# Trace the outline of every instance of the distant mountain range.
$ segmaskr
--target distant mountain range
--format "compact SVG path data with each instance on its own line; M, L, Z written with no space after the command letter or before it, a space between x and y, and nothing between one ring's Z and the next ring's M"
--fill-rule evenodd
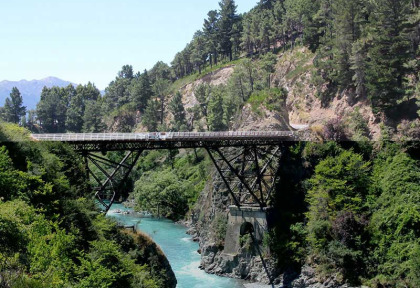
M27 110L34 109L36 108L36 104L39 102L41 93L44 86L49 88L54 86L65 87L71 84L76 87L77 84L54 77L49 77L39 80L33 80L29 81L25 80L17 81L9 81L5 80L0 82L0 106L3 106L6 98L9 97L11 91L13 87L17 87L21 94L23 99L23 105L27 107Z

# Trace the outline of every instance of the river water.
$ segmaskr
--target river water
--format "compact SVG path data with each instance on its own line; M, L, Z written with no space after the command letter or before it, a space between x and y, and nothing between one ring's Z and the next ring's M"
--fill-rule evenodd
M125 215L121 213L116 213L112 211L118 210L125 211L129 209L120 204L113 204L111 210L107 215L114 218L120 223L126 225L136 225L137 229L149 235L162 249L170 263L178 282L177 288L244 288L243 284L239 280L222 277L214 275L208 274L198 268L200 261L200 256L197 251L199 247L197 242L193 242L190 236L186 234L186 229L183 225L176 224L169 220L150 218L140 218L133 214Z

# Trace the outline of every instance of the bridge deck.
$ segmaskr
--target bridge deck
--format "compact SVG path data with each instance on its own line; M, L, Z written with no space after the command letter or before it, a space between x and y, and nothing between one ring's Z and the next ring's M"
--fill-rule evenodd
M187 148L217 146L264 145L268 145L285 141L296 141L296 134L291 131L227 131L225 132L168 132L134 133L74 133L52 134L32 134L31 137L37 141L53 141L69 143L77 150L82 151L99 151L122 150L145 149L160 149Z

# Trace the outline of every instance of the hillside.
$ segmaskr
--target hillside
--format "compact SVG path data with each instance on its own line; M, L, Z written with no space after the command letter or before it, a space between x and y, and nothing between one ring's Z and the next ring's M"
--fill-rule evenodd
M270 130L292 130L295 126L304 130L300 142L282 142L271 159L278 164L270 173L275 179L271 182L260 175L252 176L245 169L255 173L261 166L257 158L250 160L248 146L239 154L235 147L221 147L218 156L238 163L215 169L206 149L144 150L119 196L119 201L129 200L138 211L147 211L176 221L186 219L191 227L193 238L200 243L201 268L209 273L296 288L313 287L327 288L361 287L420 287L420 105L420 2L405 0L298 0L261 0L250 12L238 15L234 0L220 0L218 10L210 10L201 27L183 49L176 54L170 64L159 61L149 70L136 72L131 64L124 65L105 90L104 96L93 84L64 89L54 87L45 89L35 111L25 119L17 92L13 102L0 108L0 117L26 127L33 132L50 133L191 131ZM267 207L272 217L257 243L248 224L240 235L233 233L234 241L226 240L229 206L234 203L230 189L220 176L225 171L233 172L241 200L249 200L243 193L246 178L253 181L252 188L267 194ZM36 171L49 171L25 162L20 169L30 177ZM120 151L108 152L101 155L114 161ZM236 245L234 250L224 249L225 241ZM262 189L262 182L272 183L272 188ZM253 146L254 155L263 155ZM37 198L46 194L33 192Z
M21 94L23 99L23 105L27 107L27 110L35 109L38 102L39 102L42 89L46 87L50 88L55 86L60 87L65 87L71 84L76 87L77 84L54 77L48 77L38 80L31 80L9 81L5 80L0 82L0 106L4 105L5 100L9 95L13 87L17 87Z
M1 122L0 127L0 240L0 287L162 287L176 287L176 279L167 259L161 250L147 235L131 233L119 228L116 222L106 217L98 208L92 197L80 156L63 144L44 145L29 140L29 131L15 125Z
M256 100L253 96L245 102L243 107L237 111L234 121L230 123L230 130L286 130L293 129L290 124L300 126L308 130L309 139L320 139L326 136L324 132L325 126L331 123L339 121L347 139L362 140L361 136L371 140L379 140L388 130L381 130L385 124L395 139L419 139L418 131L420 124L418 118L416 104L412 101L408 101L396 108L392 118L387 118L380 114L374 113L369 99L356 97L353 89L347 89L341 92L337 92L330 100L326 101L319 96L319 92L313 81L316 70L313 64L315 54L305 47L298 47L294 49L279 53L276 57L276 63L271 78L271 88L283 88L287 91L284 103L277 109L267 109L267 101L277 100L269 98ZM222 87L232 85L233 79L240 69L244 59L232 63L201 76L196 76L197 80L184 81L183 86L178 90L182 95L182 101L186 114L186 119L196 118L195 130L205 126L205 120L202 114L198 120L193 108L200 105L195 90L202 85L208 85L212 87ZM170 126L174 116L169 112L165 119L166 126ZM148 131L141 123L141 119L137 119L137 131ZM253 60L253 65L257 68L261 60ZM174 94L165 101L170 102ZM404 131L403 127L412 127ZM175 81L174 86L178 86Z

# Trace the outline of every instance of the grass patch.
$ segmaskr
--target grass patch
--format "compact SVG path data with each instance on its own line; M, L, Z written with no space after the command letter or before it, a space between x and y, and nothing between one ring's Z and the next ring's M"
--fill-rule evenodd
M313 63L308 63L313 57L314 55L308 51L306 49L305 53L300 51L295 52L291 51L289 52L291 57L292 58L288 60L295 62L295 69L291 71L285 75L286 79L290 80L295 78L300 75L308 71L314 67Z
M254 92L247 101L251 106L252 112L260 116L263 116L262 112L260 108L262 106L266 108L270 111L277 111L281 110L283 103L287 96L287 91L283 88L273 88Z
M203 69L202 68L201 75L197 72L179 79L174 82L171 87L171 91L177 91L188 84L198 80L202 78L206 75L210 73L214 72L222 68L225 68L234 65L238 65L243 59L241 58L236 60L230 61L225 61L221 62L220 61L218 65L213 65L213 67L208 66Z

